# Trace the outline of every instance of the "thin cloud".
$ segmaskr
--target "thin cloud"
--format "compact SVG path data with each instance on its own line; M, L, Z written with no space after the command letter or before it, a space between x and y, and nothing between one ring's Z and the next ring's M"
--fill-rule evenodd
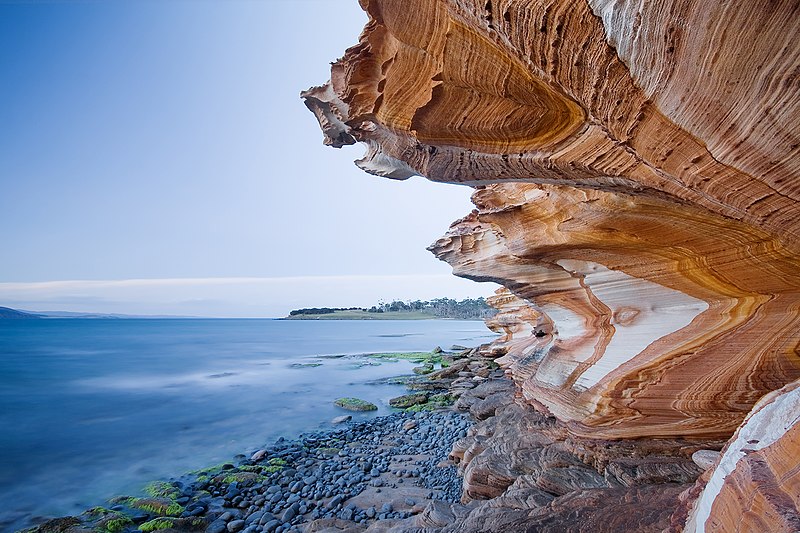
M0 291L49 291L79 289L129 288L144 287L183 286L204 286L250 284L268 284L310 282L322 283L327 282L350 282L354 281L381 282L413 281L417 280L444 280L453 277L448 275L430 274L432 275L358 275L312 276L265 277L219 277L197 278L163 278L115 280L66 280L35 282L0 282Z

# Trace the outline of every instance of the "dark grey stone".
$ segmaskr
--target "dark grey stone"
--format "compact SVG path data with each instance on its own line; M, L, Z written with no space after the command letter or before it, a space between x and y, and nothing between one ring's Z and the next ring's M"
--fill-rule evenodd
M297 515L296 510L292 507L288 507L290 508L286 509L281 517L281 519L284 523L289 522Z
M227 531L230 533L235 533L243 529L245 525L245 520L233 520L227 524Z
M207 526L206 533L224 533L227 529L227 525L225 521L220 519L217 519Z

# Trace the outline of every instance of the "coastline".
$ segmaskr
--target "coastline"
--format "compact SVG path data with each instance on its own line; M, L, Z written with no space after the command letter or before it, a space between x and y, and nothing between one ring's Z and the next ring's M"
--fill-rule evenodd
M353 422L345 415L334 428L306 433L237 455L229 462L148 486L146 498L123 496L111 499L108 508L92 508L78 516L56 518L31 529L27 533L124 533L164 531L223 533L303 532L310 533L452 533L502 531L621 531L658 532L669 530L674 511L707 467L694 462L694 454L720 448L724 444L657 438L632 441L573 438L564 424L517 401L515 385L495 363L491 344L457 353L441 356L454 358L446 367L401 380L413 393L405 396L424 395L429 402L385 416ZM433 400L444 391L455 402L448 408Z
M235 456L229 462L147 485L145 497L119 496L111 499L106 506L90 508L80 515L55 518L23 531L43 533L96 531L121 532L168 530L224 532L319 531L345 523L362 529L377 522L387 525L418 515L433 504L451 504L461 497L461 480L448 454L457 440L466 436L471 423L469 416L457 412L436 400L436 393L461 393L488 379L492 361L481 356L476 348L456 353L445 353L439 356L450 359L450 365L422 376L406 376L399 379L430 402L369 420L346 421L331 428L302 434L293 439L280 438L272 444Z
M296 315L279 318L275 320L286 320L290 321L299 320L405 320L409 321L422 320L447 320L476 321L483 322L484 318L472 318L444 317L418 312L388 312L378 313L347 311L349 312L338 312L327 314L318 314Z
M292 438L304 432L328 428L331 420L343 412L333 401L342 396L356 396L379 406L377 411L352 415L354 419L366 419L394 412L387 400L406 393L404 385L385 379L411 373L417 363L407 360L371 360L357 354L428 351L439 343L445 348L455 344L476 345L494 336L480 323L459 321L301 322L265 320L103 320L7 321L0 340L4 385L0 398L7 437L0 445L4 456L0 477L0 531L16 531L39 523L38 517L77 515L117 494L139 495L146 483L231 460L233 456L281 437ZM39 365L21 367L35 355Z

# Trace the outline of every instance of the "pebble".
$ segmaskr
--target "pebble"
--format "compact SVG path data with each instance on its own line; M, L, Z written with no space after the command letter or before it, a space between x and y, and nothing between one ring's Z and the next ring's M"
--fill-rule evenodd
M245 525L245 520L233 520L227 524L227 531L230 533L235 533L243 529Z
M250 460L254 462L258 461L262 459L267 455L268 451L265 449L261 449L252 454Z
M217 519L209 525L206 529L206 533L224 533L227 528L226 522L220 519Z
M293 507L289 507L284 513L281 517L281 519L284 523L286 522L290 522L296 515L296 511Z
M276 519L269 522L264 525L264 531L271 532L275 531L281 524L281 522L280 521Z

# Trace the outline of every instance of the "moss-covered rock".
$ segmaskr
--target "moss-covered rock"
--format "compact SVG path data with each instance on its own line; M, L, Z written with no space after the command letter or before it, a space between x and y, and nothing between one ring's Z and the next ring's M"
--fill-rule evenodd
M369 358L386 360L391 361L407 360L416 363L430 362L437 356L431 352L389 352L387 353L378 353L366 354Z
M212 480L215 483L221 483L228 484L236 482L243 486L248 487L261 482L266 478L260 473L244 471L236 471L232 472L221 473ZM280 470L280 467L276 467L275 471Z
M133 523L132 519L129 517L120 513L113 513L103 518L96 524L95 529L99 529L101 531L111 533L118 533Z
M157 481L151 483L144 487L144 492L150 496L156 498L167 498L171 500L177 499L181 494L179 489L169 483L161 481Z
M169 519L161 518L156 519L152 520L142 523L139 528L142 532L147 533L160 530L168 529L173 527L173 521Z
M407 412L434 411L434 410L446 408L452 405L455 401L455 397L447 393L443 393L439 394L431 395L426 403L421 403L412 405L404 410Z
M81 524L81 520L74 516L68 516L48 520L37 527L24 531L34 533L67 533L76 529Z
M189 518L165 518L161 517L142 523L138 529L144 533L148 533L170 529L180 531L201 531L205 529L206 523L204 519L195 517Z
M334 401L335 405L351 411L372 411L378 409L376 405L361 399L349 397L342 397L344 398L339 398Z
M434 366L432 363L428 363L418 367L414 367L412 370L415 374L422 375L429 374L433 372L434 370Z
M428 395L424 393L414 393L400 396L389 400L389 405L396 408L400 408L404 409L419 404L425 404L428 400Z
M151 498L146 498L125 497L112 499L112 503L120 503L135 509L138 509L157 516L178 516L185 510L182 506L169 499Z
M441 394L436 394L429 397L429 402L439 404L445 406L451 405L455 402L456 398L448 393L439 393Z

